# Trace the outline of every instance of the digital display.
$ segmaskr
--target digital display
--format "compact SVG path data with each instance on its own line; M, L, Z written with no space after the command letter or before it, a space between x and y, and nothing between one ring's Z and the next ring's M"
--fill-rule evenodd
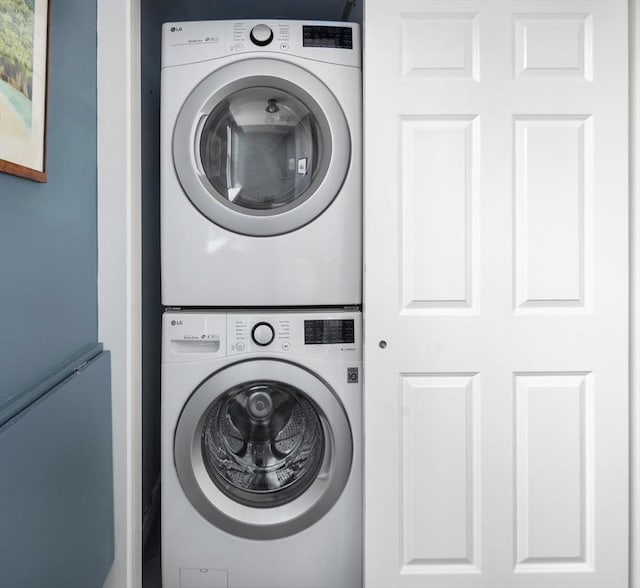
M332 319L328 320L304 320L305 344L342 344L355 342L355 327L353 319L344 320L340 319Z
M337 48L348 49L353 49L352 31L352 27L324 26L303 26L303 47L310 47Z

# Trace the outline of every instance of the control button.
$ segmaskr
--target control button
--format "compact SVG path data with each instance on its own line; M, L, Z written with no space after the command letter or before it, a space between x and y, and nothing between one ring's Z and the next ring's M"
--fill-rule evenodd
M267 25L263 24L259 24L252 29L250 34L250 38L253 43L258 46L265 46L269 44L273 39L273 31Z
M280 49L283 50L287 50L289 49L289 45L286 43L281 43L280 45Z
M237 351L241 351L240 352L244 351L245 347L245 345L244 343L240 341L241 342L237 342L235 347Z
M235 45L235 49L238 50L242 50L244 47L245 46L241 43L236 43Z
M288 351L290 348L290 343L288 342L283 342L282 344L282 348L284 351Z
M269 323L265 322L259 322L253 327L252 332L252 338L255 343L261 346L266 346L270 344L273 340L275 336L275 332L273 328Z

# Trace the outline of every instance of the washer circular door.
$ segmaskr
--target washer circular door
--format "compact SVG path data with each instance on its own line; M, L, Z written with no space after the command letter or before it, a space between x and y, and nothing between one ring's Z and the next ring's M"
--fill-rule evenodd
M179 480L188 499L202 516L217 527L235 535L256 539L271 539L292 535L312 525L324 516L338 499L344 489L351 468L353 449L351 429L343 405L328 384L302 366L276 359L256 359L233 364L213 374L196 389L185 405L178 421L174 441L174 459Z
M347 174L351 153L350 134L345 116L333 93L313 74L292 63L270 59L249 59L224 66L203 79L187 98L178 115L173 133L173 156L176 173L184 191L196 208L210 220L231 231L252 236L271 236L293 231L309 223L328 207L339 192Z

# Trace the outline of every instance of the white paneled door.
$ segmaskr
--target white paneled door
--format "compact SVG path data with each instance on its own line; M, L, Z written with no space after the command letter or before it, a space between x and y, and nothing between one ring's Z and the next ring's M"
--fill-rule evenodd
M365 105L366 531L366 587L548 588L622 588L628 586L628 207L627 0L367 0L365 11Z

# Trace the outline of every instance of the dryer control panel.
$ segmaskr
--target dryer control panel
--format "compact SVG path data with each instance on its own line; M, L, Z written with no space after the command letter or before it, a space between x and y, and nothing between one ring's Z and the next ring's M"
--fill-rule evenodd
M303 26L303 47L321 47L330 48L353 49L353 35L351 26L316 26Z
M358 23L337 21L294 21L269 19L265 20L233 20L176 22L164 23L162 31L162 68L252 53L254 57L287 56L311 59L315 61L361 68L360 27Z

